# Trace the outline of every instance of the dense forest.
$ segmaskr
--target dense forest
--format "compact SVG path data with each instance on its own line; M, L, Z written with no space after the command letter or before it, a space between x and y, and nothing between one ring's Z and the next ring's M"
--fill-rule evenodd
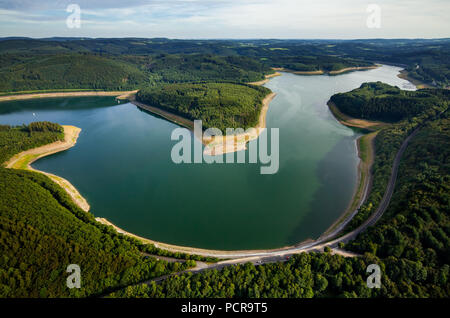
M186 268L195 264L191 261L180 263L170 263L143 256L142 251L160 252L153 247L145 245L133 239L120 235L109 227L96 222L92 214L83 211L75 205L67 193L45 175L29 171L0 168L0 297L81 297L102 294L108 291ZM62 138L60 125L48 123L36 123L29 126L14 127L0 126L0 162L5 161L18 152L49 143ZM82 274L82 289L67 289L66 284L66 269L69 264L79 264Z
M411 77L438 87L446 87L450 85L450 62L448 58L450 51L450 39L416 39L412 40L402 39L379 39L357 40L278 40L274 39L264 40L172 40L164 38L155 38L151 39L139 38L94 39L86 38L49 38L45 39L9 38L0 39L0 57L7 54L16 56L20 59L22 55L36 55L85 53L116 57L131 56L132 58L150 56L154 57L163 54L180 54L186 56L198 54L221 56L233 56L248 57L269 67L278 66L300 71L325 70L336 70L344 67L359 66L366 66L375 63L397 64L405 67Z
M449 272L450 224L449 220L450 202L449 140L448 91L425 89L410 93L382 83L367 83L352 92L334 95L332 100L342 112L354 117L391 122L375 138L376 157L372 168L373 182L368 199L347 227L346 231L356 228L373 212L383 196L395 156L403 140L418 126L421 130L412 140L401 162L398 180L390 206L379 222L344 247L362 255L348 258L326 252L296 255L284 263L258 265L246 264L195 274L190 273L172 277L160 283L127 287L110 295L118 297L447 297L450 293ZM353 66L366 66L378 62L403 64L412 77L440 87L449 86L450 39L422 40L361 40L355 41L323 40L204 40L200 41L155 39L0 39L0 92L58 89L83 89L124 90L142 88L137 95L138 100L179 114L191 119L202 119L204 127L250 127L256 124L262 100L269 92L266 88L243 84L262 79L276 66L301 71L331 71ZM38 173L0 168L0 297L79 297L100 295L153 278L192 267L195 262L169 263L145 255L165 255L183 259L217 261L211 258L167 252L119 234L110 228L96 222L92 214L84 212L74 204L66 192L45 176ZM57 124L42 122L18 127L0 125L0 164L19 152L62 139L62 127ZM382 271L382 289L367 289L365 281L367 264L380 264ZM82 290L66 288L66 266L79 263L82 271Z
M29 124L28 126L12 127L8 125L0 125L0 163L2 164L9 159L15 154L25 150L37 147L60 140L64 140L63 130L62 126L53 123L43 122L37 122Z
M147 76L135 65L118 60L105 57L87 54L30 56L26 55L19 56L7 54L0 56L1 67L0 68L0 76L4 79L0 83L0 92L37 90L54 89L93 89L116 90L128 90L135 89L139 84L143 83L147 80Z
M272 56L265 58L265 63L277 68L284 68L288 70L295 71L309 72L318 71L322 71L326 73L333 71L338 71L346 68L357 67L362 67L373 66L372 63L362 61L349 58L345 59L333 56Z
M335 94L330 99L341 112L352 117L373 120L378 120L390 122L395 122L407 118L412 118L437 105L444 107L448 105L450 94L448 90L440 89L423 89L416 91L407 91L379 82L373 83L363 83L360 87L349 92Z
M56 54L35 55L23 54L19 55L11 54L0 54L0 76L4 79L0 84L0 92L67 89L122 90L132 90L147 86L152 86L164 83L206 81L231 81L241 83L258 81L264 79L264 75L274 72L268 67L258 61L247 57L231 56L225 57L195 54L191 55L175 55L161 54L154 56L123 56L101 55L88 53Z
M346 227L346 231L353 230L363 223L366 218L374 211L383 197L391 172L394 159L404 139L415 129L428 122L433 121L447 111L449 104L449 95L447 90L431 89L426 89L413 92L403 91L399 94L410 94L405 98L412 108L404 107L408 103L397 102L390 106L395 107L395 105L402 107L403 113L394 109L393 113L399 113L404 120L396 122L387 126L379 132L374 142L375 148L375 157L371 172L373 177L369 195L365 202L361 207L358 212ZM366 105L361 105L370 113L376 113L376 110L380 108L375 102L379 102L384 106L384 96L389 96L389 94L384 94L377 95L376 90L370 89L363 89L366 94L365 98L376 101ZM369 86L381 87L382 91L393 89L394 93L398 91L398 88L380 83L366 83L361 86ZM411 115L415 104L423 105L422 111L414 116ZM431 98L435 103L423 102L424 95L426 100L431 93ZM331 101L336 96L341 94L331 96ZM373 109L369 109L372 105Z
M392 201L382 220L373 228L360 236L359 240L348 245L352 250L363 252L368 251L381 257L393 256L398 257L404 257L414 261L422 261L428 257L432 258L426 260L426 264L448 264L450 260L450 241L448 235L450 235L450 221L448 213L450 209L450 154L450 121L448 117L427 123L412 140L402 160L396 188Z
M270 93L270 90L264 87L250 85L229 83L186 83L182 84L169 84L143 89L138 92L136 99L141 102L149 105L158 107L183 116L192 120L197 119L202 120L203 128L217 128L225 132L226 128L245 128L253 127L257 125L262 104L264 97Z
M341 296L353 297L357 295L363 297L381 295L387 291L386 286L379 290L366 288L366 269L369 264L380 262L372 256L357 258L345 258L338 255L309 253L303 253L294 256L284 263L267 264L256 266L250 263L227 267L219 271L211 270L198 274L189 273L171 277L159 284L153 283L130 287L111 294L110 297L174 297L207 298L217 297L224 298L284 298L288 297L303 298ZM389 281L384 280L386 285L393 284Z
M271 68L251 58L239 56L220 56L200 54L186 55L178 55L161 54L154 57L146 58L135 57L135 62L144 63L146 68L154 79L167 83L193 82L204 81L226 81L242 83L255 82L264 79L264 74L274 73Z

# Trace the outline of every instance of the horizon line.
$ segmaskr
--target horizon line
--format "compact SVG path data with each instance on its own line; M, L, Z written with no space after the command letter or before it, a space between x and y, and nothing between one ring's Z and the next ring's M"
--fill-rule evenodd
M207 41L218 40L237 41L248 40L252 41L257 40L273 40L290 41L294 40L299 41L310 41L314 40L327 41L341 41L384 40L450 40L450 36L448 37L405 37L391 38L387 37L365 38L297 38L277 38L273 37L267 38L202 38L174 38L161 36L149 37L135 37L131 36L117 37L101 37L79 36L72 37L70 36L55 36L41 37L19 36L0 36L0 39L23 39L42 40L59 38L60 39L88 39L92 40L105 39L155 39L178 40L183 40L187 41L192 40L202 40Z

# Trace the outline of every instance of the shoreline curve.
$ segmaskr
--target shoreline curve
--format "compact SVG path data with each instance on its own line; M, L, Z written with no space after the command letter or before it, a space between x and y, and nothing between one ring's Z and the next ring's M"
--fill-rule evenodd
M258 121L258 124L254 127L248 129L243 133L234 135L212 136L208 139L202 138L201 142L205 145L204 151L204 155L212 156L216 156L239 151L245 150L248 142L257 139L266 127L266 117L270 103L275 98L276 93L272 92L267 95L263 99ZM194 132L194 121L168 111L136 101L135 93L127 95L127 98L131 103L140 108L162 117L167 120L190 130ZM260 86L266 83L272 78L283 75L277 72L273 74L266 75L266 79L259 82L246 83L250 85Z
M0 96L0 102L4 101L25 100L39 98L78 97L89 96L117 96L118 99L127 99L131 95L137 92L137 90L132 91L85 91L63 92L36 93L24 94L8 95Z
M113 227L119 233L141 240L144 244L153 244L155 247L173 252L179 252L199 255L202 256L213 256L219 258L262 256L267 255L267 253L285 253L306 252L312 250L322 249L330 244L327 242L339 234L340 230L327 234L333 226L338 225L348 211L344 211L344 215L341 215L317 240L309 239L305 240L294 245L271 249L245 250L217 250L180 246L154 241L123 230L104 218L96 217L97 222ZM77 95L60 95L63 94L76 94L79 92L69 93L46 93L37 95L47 95L38 97L88 96L116 96L121 95L117 99L128 99L134 104L140 108L147 110L175 123L190 129L189 125L178 122L171 117L172 115L184 119L184 118L138 102L136 102L134 98L136 91L128 91L126 92L105 92L109 95L100 95L101 92L81 92ZM51 174L33 169L30 166L29 169L45 174L51 178L66 190L73 199L73 195L59 182L52 178L58 178L63 180L68 183L85 202L88 208L83 210L88 211L90 207L87 202L67 180ZM277 95L273 93L268 95L265 99L269 98L265 108L265 112L261 109L260 120L260 125L263 117L264 121L263 125L265 126L265 118L270 101ZM57 152L65 150L75 145L79 131L72 145L68 146L67 148L44 154L38 158L36 158L28 164L44 156ZM335 117L340 123L346 125L339 118ZM58 96L47 96L50 94L58 94ZM354 196L349 204L354 202ZM259 84L252 85L264 85L266 82ZM86 95L86 93L92 93L92 95ZM72 126L62 126L65 127L70 127L77 128ZM361 186L359 181L357 187ZM279 69L281 72L286 70ZM366 198L365 194L362 199ZM168 113L169 117L164 113ZM358 157L360 155L358 150ZM351 220L353 214L349 219ZM0 101L2 100L0 95Z
M64 131L64 141L58 141L45 145L18 153L8 160L5 164L5 168L16 169L20 169L37 172L47 176L65 190L69 195L77 206L86 212L90 211L90 206L87 201L69 181L63 178L50 173L38 170L31 167L32 163L41 158L56 153L67 150L75 145L82 129L74 126L63 125Z

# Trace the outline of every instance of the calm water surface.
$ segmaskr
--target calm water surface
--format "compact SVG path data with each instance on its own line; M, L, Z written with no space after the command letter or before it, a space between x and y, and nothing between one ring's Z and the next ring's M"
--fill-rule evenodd
M381 81L407 89L413 89L410 83L397 77L400 67L384 66L378 69L335 76L299 76L286 73L265 85L277 94L270 106L267 117L267 128L280 128L280 168L276 175L260 175L260 164L173 164L170 155L174 142L169 138L176 125L139 109L131 104L118 104L111 97L57 98L0 103L0 124L19 124L43 120L78 126L83 129L76 146L67 151L43 158L33 164L34 168L50 172L70 180L91 205L91 212L97 217L104 217L125 230L159 241L180 245L219 249L241 249L274 248L296 243L308 238L316 238L334 222L348 205L356 184L358 159L355 144L357 133L339 124L331 114L326 104L332 94L351 90L368 81Z

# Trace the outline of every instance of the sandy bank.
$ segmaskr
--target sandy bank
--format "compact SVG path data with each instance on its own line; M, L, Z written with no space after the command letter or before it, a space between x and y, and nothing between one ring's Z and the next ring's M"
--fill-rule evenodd
M213 136L208 139L203 139L202 142L205 146L204 150L204 154L209 155L222 155L222 154L234 152L246 149L246 144L250 141L258 138L261 133L266 126L266 117L270 102L276 95L274 92L265 97L263 101L258 124L254 129L251 129L244 133L230 136ZM149 105L138 102L135 99L131 99L131 102L140 108L160 116L168 120L193 131L194 129L194 122L181 116L172 113Z
M271 256L288 256L299 253L323 251L325 246L330 246L330 244L326 242L322 242L311 240L307 240L298 244L275 249L247 250L235 250L231 251L221 250L214 250L197 248L180 246L163 243L144 238L128 232L120 228L113 224L105 218L96 218L97 221L101 223L112 227L119 233L139 240L145 244L152 244L157 248L175 253L182 253L193 254L208 257L215 257L221 259L229 259L215 264L224 264L228 263L233 264L238 260L241 262L250 262L255 258ZM333 248L332 247L333 254L338 254L347 257L356 257L360 255L353 253Z
M365 201L370 192L370 190L372 183L372 178L371 169L374 161L375 151L374 141L379 131L376 131L369 134L359 137L356 141L357 150L360 161L358 165L358 175L357 184L351 200L348 206L342 215L323 233L319 239L324 239L335 236L344 229L344 228L353 218L357 214L358 210Z
M344 114L340 112L336 105L332 102L328 101L327 105L328 105L330 110L336 119L342 124L349 127L362 128L362 129L375 130L381 128L385 126L389 124L383 122L377 121L373 121L361 119L354 118Z
M376 65L372 66L360 67L350 67L335 71L331 71L327 73L331 75L336 75L348 72L356 71L365 70L375 69L379 67Z
M371 172L371 168L373 164L375 156L375 148L374 141L380 129L389 124L381 122L376 122L353 118L342 113L341 113L333 102L329 101L327 104L335 118L342 124L346 126L360 128L372 131L371 133L359 137L356 141L357 152L360 159L358 166L358 178L356 188L348 207L344 212L322 235L318 240L325 240L334 236L341 232L344 228L353 218L357 213L359 208L364 202L369 194L373 178Z
M409 81L411 83L416 86L417 89L428 88L434 88L434 87L424 82L418 80L409 76L409 72L404 69L405 70L401 70L399 74L397 76L402 79Z
M262 107L260 112L258 125L253 129L249 129L245 132L241 134L234 135L228 136L215 136L210 140L204 140L205 147L204 154L209 155L220 155L224 154L238 151L245 150L248 142L257 139L266 127L266 119L267 113L270 103L276 95L275 93L271 93L266 96L262 102Z
M318 70L316 71L292 71L293 74L300 75L321 75L326 73L322 70Z
M135 238L146 244L153 244L155 247L172 252L194 254L202 256L210 256L220 258L234 258L254 256L264 255L267 253L285 252L287 253L299 249L303 246L306 248L314 241L308 240L294 246L289 246L276 249L247 250L234 250L230 251L224 250L219 250L205 249L168 244L152 240L135 235L120 228L104 218L98 218L95 219L101 223L113 227L118 233Z
M257 139L266 127L266 119L267 113L270 103L276 95L275 93L271 93L263 99L258 124L254 129L248 129L245 133L228 136L213 136L207 139L202 139L202 143L205 145L204 152L205 155L219 155L244 150L246 149L246 144L250 141ZM132 103L140 108L155 114L177 124L193 131L194 129L194 122L191 120L165 110L142 103L135 100L135 93L127 95L127 99ZM282 75L279 73L275 73L266 76L266 80L252 83L247 83L253 85L262 85L268 82L271 78Z
M24 94L12 95L0 96L0 101L24 100L38 98L48 98L67 97L71 97L94 96L118 96L119 99L127 99L127 97L137 92L137 90L133 91L90 91L68 92L41 93Z
M264 80L263 80L256 82L251 82L247 83L247 84L259 86L263 85L270 81L270 79L274 77L281 76L282 74L278 72L273 73L275 74L266 75Z
M245 133L233 135L232 136L212 137L211 140L202 140L203 144L205 145L204 154L213 156L245 150L247 143L258 138L261 133L263 132L266 127L266 119L267 113L270 103L276 95L276 93L271 93L265 97L262 102L262 106L259 117L258 125L252 129L248 129ZM265 84L275 77L283 75L276 71L274 74L266 75L266 79L258 82L247 83L251 85L261 86Z
M334 71L329 71L327 72L323 70L307 71L299 71L281 68L277 68L277 70L286 72L298 75L322 75L326 74L331 75L337 75L349 72L356 71L367 70L374 69L380 67L377 65L373 65L375 66L359 67L349 67Z
M85 211L89 211L90 207L87 202L70 182L65 179L55 175L34 169L31 166L32 163L40 158L69 149L75 145L81 129L73 126L63 126L64 130L64 141L59 141L39 147L27 150L15 155L5 163L6 168L29 170L41 173L46 175L64 189L78 206Z

